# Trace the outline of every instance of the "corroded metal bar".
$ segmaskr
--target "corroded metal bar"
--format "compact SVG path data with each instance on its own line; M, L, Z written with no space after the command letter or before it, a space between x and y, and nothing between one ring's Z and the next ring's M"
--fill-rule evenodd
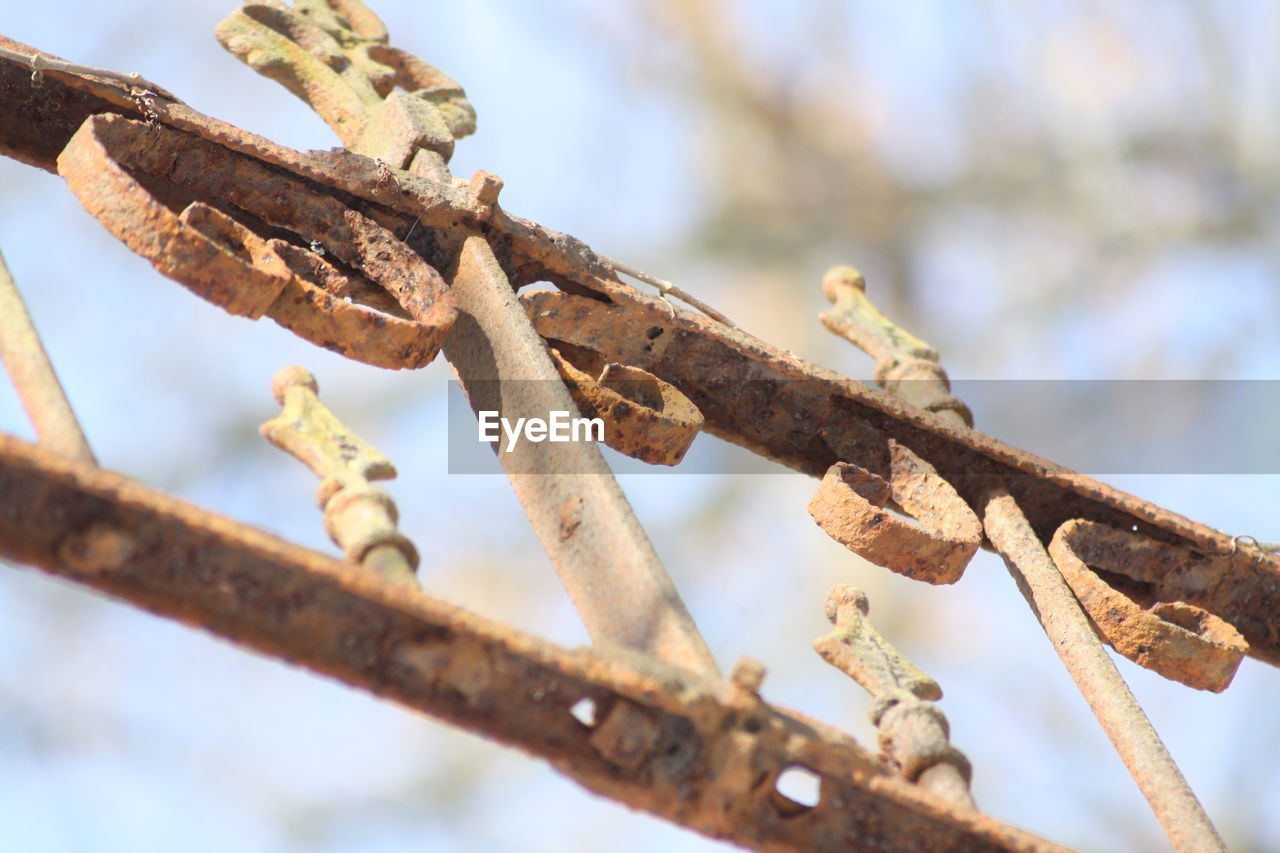
M1223 851L1227 850L1207 814L1098 639L1085 613L1014 498L1001 486L988 491L982 508L986 534L1002 557L1063 663L1176 848L1181 851Z
M350 150L367 157L386 158L412 175L453 185L447 166L455 139L474 131L475 112L456 82L417 59L387 46L388 34L375 14L358 0L343 0L342 7L320 0L294 11L250 2L220 24L218 36L225 46L260 72L281 81L313 107ZM717 673L715 661L597 446L588 442L524 443L511 452L499 451L499 459L533 527L594 642L628 648L709 676ZM486 237L454 228L449 295L458 299L465 319L448 339L447 355L475 411L490 410L507 419L548 418L552 412L580 415L541 338L535 333ZM495 176L479 171L467 186L477 208L494 209L503 183ZM328 59L344 54L343 75L336 75ZM406 75L408 60L420 73Z
M512 452L498 452L500 461L537 534L594 641L644 652L667 662L707 674L718 672L711 654L597 445L589 442L520 442ZM543 342L532 327L487 241L478 236L466 240L450 285L462 314L445 346L445 354L458 375L473 409L499 412L502 418L545 417L559 410L577 418L579 412Z
M69 165L108 144L167 192L225 207L226 201L273 225L287 228L392 287L403 282L400 297L412 314L416 299L433 330L453 322L453 295L472 299L473 319L453 341L460 353L463 339L477 333L469 348L482 356L473 375L459 369L470 394L473 379L498 377L488 359L502 351L502 377L545 380L518 384L560 386L561 380L541 340L529 327L504 271L497 263L468 266L491 278L470 278L445 290L433 268L424 286L410 286L407 271L426 265L401 242L388 239L387 224L406 235L417 217L422 220L414 246L442 268L482 223L494 218L489 239L503 245L509 263L531 275L543 275L545 258L567 257L581 268L579 245L505 215L500 221L526 235L521 241L504 236L495 213L497 180L482 174L474 185L463 190L406 172L373 169L362 190L407 206L413 217L366 205L364 214L347 206L353 199L334 188L372 165L374 160L347 152L329 159L304 155L209 118L174 102L151 103L146 119L159 125L153 133L113 116L90 118L66 137L77 141L57 162ZM578 461L554 463L566 476L530 478L517 490L527 507L543 499L555 502L532 510L534 526L577 603L594 638L656 654L663 659L701 671L715 672L713 659L599 451L592 444L543 444ZM22 122L44 121L47 112L23 102L49 96L62 99L73 113L84 108L86 86L104 110L129 114L134 103L110 86L103 92L92 79L47 80L38 95L25 90L30 82L0 60L0 96L6 86L16 94L12 102L0 97L0 149L42 166L47 164L30 148L43 142L28 136ZM109 170L84 168L82 200L107 210L118 234L140 252L162 240L144 228L127 227L118 220L122 208L94 191ZM539 408L510 415L547 417L549 410L577 411L567 393L534 401ZM137 184L128 187L153 206L151 221L174 218ZM604 528L587 536L578 528L598 513ZM450 232L433 239L430 233L443 214L450 218ZM67 130L64 124L48 120L46 130L55 139ZM400 366L418 366L435 351L431 349ZM336 349L351 356L350 340L333 343ZM171 262L169 255L151 253L159 266ZM610 568L616 570L614 589L604 578Z
M1230 536L988 436L902 402L893 395L806 362L759 339L683 310L673 314L666 303L636 292L610 294L610 302L564 293L540 292L527 295L525 305L541 335L594 351L602 359L635 365L677 386L704 414L706 431L800 471L820 478L837 461L849 461L887 480L892 478L890 441L903 445L932 465L975 510L983 493L995 482L1005 483L1043 543L1064 523L1078 517L1209 554L1230 554L1235 550ZM1186 600L1234 624L1250 643L1250 655L1273 664L1280 663L1280 556L1259 551L1239 560L1216 563L1199 588L1187 590Z
M895 439L929 462L973 505L991 481L1004 481L1045 543L1064 521L1081 518L1211 554L1234 554L1235 544L1229 536L970 429L961 428L833 372L805 362L740 331L680 310L621 286L607 265L582 242L510 214L478 193L404 172L382 168L372 159L347 152L303 154L204 115L159 94L142 96L117 81L49 69L41 86L32 86L30 64L0 56L0 153L52 171L58 154L89 114L112 112L185 131L307 181L312 189L351 203L384 226L404 235L418 221L411 244L431 262L439 261L467 233L483 229L513 286L545 279L570 292L546 296L537 309L559 317L534 317L543 335L573 342L589 338L608 360L640 367L679 387L706 416L708 430L757 454L818 477L837 461L852 461L883 477L887 472L887 439ZM1249 642L1252 657L1280 664L1280 555L1260 552L1227 564L1188 600L1235 625ZM16 56L35 56L34 48L0 37L0 45Z
M24 302L2 255L0 255L0 358L8 372L41 444L53 451L85 464L96 465L96 460L55 372Z
M501 210L486 191L390 167L372 158L341 149L325 152L300 152L199 112L160 94L132 92L118 81L50 70L38 86L32 83L30 65L10 57L38 55L37 49L0 35L0 93L0 153L53 173L60 153L87 117L107 112L182 131L308 181L313 189L353 205L400 234L414 233L413 245L432 263L440 261L474 230L484 229L509 278L517 285L544 280L578 293L627 291L607 264L580 240Z
M0 555L82 583L153 612L206 630L249 648L305 667L545 759L589 789L703 833L755 849L839 851L863 849L1054 851L1062 848L978 814L949 812L936 800L883 773L870 755L847 736L797 714L764 703L746 687L618 653L568 651L249 527L165 496L118 475L75 463L12 437L0 435ZM821 779L821 801L800 814L774 790L779 774L793 766L806 767ZM578 721L570 709L585 699L595 708L595 726Z
M986 534L1005 560L1008 568L1072 677L1173 842L1180 849L1209 850L1222 845L1215 830L1163 743L1100 643L1100 635L1129 657L1139 655L1144 666L1167 661L1178 635L1152 633L1152 623L1161 623L1157 615L1146 613L1124 595L1110 588L1076 557L1073 572L1068 573L1058 552L1065 543L1063 531L1086 529L1094 535L1080 537L1091 544L1106 528L1076 519L1062 525L1047 552L1004 484L993 483L977 504L984 510ZM891 382L892 377L912 373L926 378L915 386L911 403L972 426L967 407L949 396L949 383L935 351L882 316L866 297L861 276L848 268L837 268L826 275L822 287L838 308L822 316L824 324L842 333L877 359L877 380L892 393L907 399L904 386ZM1085 595L1074 579L1110 591L1111 597L1103 603ZM1175 555L1180 551L1131 533L1130 541ZM1108 631L1118 619L1134 637ZM1203 656L1203 647L1181 650L1193 661ZM1218 618L1178 601L1176 607L1191 609L1211 620ZM1173 555L1170 574L1180 574L1184 568ZM1199 636L1169 624L1169 628L1199 641ZM1242 640L1236 648L1236 665L1245 650ZM913 732L922 724L928 733L929 719L921 716ZM1068 544L1065 555L1074 556Z

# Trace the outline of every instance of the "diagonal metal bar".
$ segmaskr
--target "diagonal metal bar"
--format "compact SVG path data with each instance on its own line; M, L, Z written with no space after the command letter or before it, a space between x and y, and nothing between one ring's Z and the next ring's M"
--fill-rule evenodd
M467 234L484 225L504 243L507 262L529 275L559 277L555 270L582 269L580 245L503 214L496 229L487 222L500 219L486 183L471 192L397 170L393 181L378 176L372 160L345 152L330 159L306 156L194 112L178 102L152 102L147 114L119 89L92 79L50 73L38 92L30 88L29 71L0 60L0 151L48 169L59 153L49 147L86 137L82 127L115 128L119 121L85 118L104 110L165 125L183 129L202 137L196 145L174 145L160 172L185 191L222 208L228 200L261 216L292 217L276 222L320 238L335 230L303 223L278 204L263 208L253 199L297 196L293 189L269 192L269 186L310 187L331 207L352 197L330 187L358 176L347 188L408 204L409 215L366 205L367 216L405 235L417 219L423 223L414 244L438 264L461 247ZM607 642L628 644L699 671L715 672L715 663L618 486L598 482L612 476L595 446L546 445L584 458L559 464L559 470L580 472L565 476L543 497L530 478L518 490L525 501L553 500L547 507L533 511L541 520L534 525L576 602L595 611L584 619L593 635ZM473 341L476 351L504 352L503 375L533 378L558 386L563 383L539 337L531 330L501 266L491 264L474 268L491 276L469 289L466 282L455 282L456 291L472 294L474 314L467 328L490 338ZM580 503L588 514L600 513L618 540L611 545L603 535L561 537L561 530L577 527L572 508ZM644 610L633 610L634 599L620 589L608 590L605 573L617 566L616 583L636 582ZM459 226L436 241L427 232L444 215ZM555 400L555 410L577 411L566 392ZM38 107L42 98L60 102L57 110ZM547 416L548 408L510 414ZM619 563L618 554L628 547L633 555ZM579 499L567 505L574 490ZM359 177L368 168L368 181ZM344 247L329 245L338 254Z
M597 445L589 442L520 442L512 452L499 452L499 459L540 540L595 642L639 650L676 665L707 674L717 673L715 662ZM444 349L475 411L490 410L512 421L521 417L546 417L549 411L565 411L577 416L578 410L544 344L534 330L485 238L476 235L464 243L451 284L461 314Z
M473 132L475 113L458 83L417 59L388 46L387 30L371 10L358 0L338 4L317 0L290 9L248 2L219 25L218 36L223 45L260 72L285 84L317 111L348 149L446 185L454 183L447 166L456 139ZM706 675L717 674L714 659L596 444L585 442L523 442L512 451L498 450L499 459L537 535L595 642L635 650ZM503 419L546 418L553 412L580 414L546 347L523 310L488 240L478 233L462 238L450 282L450 295L461 304L463 316L450 335L445 351L475 411L491 410ZM502 183L497 177L479 171L468 186L478 207L494 208ZM337 54L348 59L340 76L327 60Z
M1014 498L1000 485L985 495L983 513L985 533L1002 557L1063 663L1178 851L1225 851L1225 845L1179 769L1094 632L1088 618Z
M19 397L42 445L69 458L85 464L96 465L96 460L45 350L29 313L2 255L0 255L0 358L9 373Z
M367 208L377 220L394 227L397 213L416 210L414 223L425 218L424 231L431 231L435 249L448 255L461 244L462 252L453 286L464 289L472 284L506 296L498 313L492 336L472 338L468 344L459 344L459 350L475 343L485 347L494 340L508 342L509 331L502 328L514 316L524 317L515 309L511 286L533 277L546 277L575 292L595 290L606 298L592 300L596 312L636 303L644 305L644 300L635 300L613 280L609 264L573 242L496 209L496 191L459 194L442 168L418 170L436 181L416 184L415 191L400 185L401 179L414 177L403 173L387 187L380 169L376 183L361 174L362 162L336 155L331 159L302 157L204 117L169 99L168 94L119 85L124 80L118 75L85 75L85 69L64 62L47 65L50 72L59 74L77 90L71 97L81 108L103 100L115 110L143 116L150 124L165 123L180 127L324 183L326 191L335 188L365 201L385 204L385 208ZM1042 538L1054 528L1050 525L1053 515L1083 506L1093 511L1095 520L1100 514L1142 522L1142 534L1169 541L1183 539L1199 545L1220 546L1221 535L1125 495L1112 492L1091 481L1003 445L971 431L955 428L920 413L876 397L846 388L844 406L836 405L832 414L858 412L853 428L846 434L841 426L823 429L816 443L796 429L763 435L752 422L726 424L723 418L710 420L712 426L730 439L747 445L755 451L807 471L825 456L833 453L838 457L867 455L873 468L878 450L906 435L917 442L906 442L936 460L959 450L960 470L943 472L959 478L971 503L986 509L991 524L1009 523L1017 528L1017 535L1043 552ZM779 358L756 340L733 330L706 329L706 321L698 321L704 327L694 332L680 332L667 338L658 350L665 350L674 336L687 344L696 337L736 350L737 362L729 359L724 363L746 368L743 375L772 378L768 369L790 362L792 378L818 379L819 392L837 398L816 371L793 357ZM89 572L113 571L120 568L126 556L132 556L136 543L132 536L111 525L101 526L96 522L60 541L58 553L67 563ZM1276 565L1254 564L1251 575L1217 585L1215 604L1243 622L1252 639L1276 640L1274 616L1266 616L1267 602L1240 602L1241 590L1273 589L1260 582L1275 574ZM1161 818L1180 825L1186 834L1179 842L1180 848L1190 844L1210 845L1216 838L1210 825L1206 836L1200 822L1208 823L1190 791L1169 790L1161 794L1166 803L1175 802ZM673 651L661 637L670 603L659 586L652 613L663 617L652 620L637 634L623 640L628 645L640 644L654 654L698 656L701 642L694 631L695 644ZM42 166L40 148L49 144L29 129L14 131L8 126L0 136L0 149ZM1022 476L1008 481L1010 486L1034 497L1027 510L1034 516L1034 527L1014 498L1006 492L993 495L983 491L989 484L1014 471ZM573 538L578 526L576 505L571 500L560 504L559 531L561 539ZM670 308L669 327L650 326L646 338L649 342L683 323ZM789 413L792 421L808 419L809 411L789 409L776 395L770 409ZM727 396L708 388L705 400L726 410L734 404ZM573 584L581 584L588 595L595 593L579 562L571 574ZM541 514L554 503L541 494L529 499ZM1277 652L1273 643L1257 654L1274 662ZM0 59L22 59L22 52L6 48L0 55ZM441 212L454 217L451 230L442 225ZM476 234L477 226L499 239L484 240ZM524 323L512 339L523 347ZM1054 505L1055 488L1057 497L1067 496L1067 505ZM0 86L12 88L11 82L0 73ZM677 624L676 641L687 641ZM660 727L650 730L654 739L662 735ZM17 114L31 100L20 99ZM658 564L659 579L669 581ZM391 189L397 190L399 198L388 197ZM706 348L698 355L707 356L714 348ZM478 291L479 306L487 295ZM458 338L465 341L466 331L459 330ZM1168 779L1156 779L1157 789ZM1041 562L1033 553L1026 560ZM1191 806L1182 797L1183 792L1191 798ZM814 422L825 424L827 419L817 417ZM540 406L532 410L539 413L547 410ZM530 341L538 341L530 328ZM681 604L677 616L686 615ZM1071 612L1083 619L1076 607ZM1167 775L1162 766L1157 775ZM988 529L993 542L998 538ZM1007 560L1012 550L1004 549Z
M975 812L950 812L939 801L884 773L872 756L843 734L793 712L764 703L750 688L631 655L565 650L344 563L163 495L114 473L75 463L10 436L0 438L0 557L39 567L265 654L308 668L546 760L587 788L712 837L770 851L912 850L1047 853L1064 849ZM798 813L774 789L780 773L792 766L806 767L821 780L821 801ZM595 709L595 725L580 722L570 711L585 700Z
M1004 559L1010 573L1093 713L1177 849L1185 851L1224 850L1221 838L1146 715L1105 650L1094 624L1006 486L996 480L977 500L987 538ZM823 291L838 307L822 316L824 324L877 359L877 381L897 396L905 396L897 381L903 374L926 378L914 388L911 402L955 423L973 424L967 408L950 395L950 384L934 349L884 317L867 298L861 276L848 268L835 268L824 277ZM1160 645L1159 637L1146 634L1146 643ZM1067 522L1061 530L1082 522Z

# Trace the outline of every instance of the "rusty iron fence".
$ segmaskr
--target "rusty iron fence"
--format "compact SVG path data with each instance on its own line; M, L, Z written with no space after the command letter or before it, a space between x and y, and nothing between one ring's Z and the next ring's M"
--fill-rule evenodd
M218 40L237 57L305 100L336 132L344 149L303 154L197 112L150 80L66 61L0 37L0 153L62 176L78 199L115 237L194 293L237 316L271 319L303 339L362 363L393 369L421 368L443 352L475 408L515 418L568 410L602 418L609 446L652 464L677 465L700 430L821 480L809 512L830 536L877 565L930 584L955 583L979 547L999 552L1068 670L1178 850L1223 849L1221 840L1103 647L1197 690L1225 690L1244 655L1280 663L1280 560L1267 545L1221 533L984 435L951 390L936 351L876 310L857 271L836 267L821 282L831 306L822 324L876 358L878 390L806 362L747 333L687 292L508 211L499 202L502 180L484 171L462 180L448 170L455 143L474 131L475 112L458 82L392 44L379 18L357 0L248 1L218 26ZM376 485L395 469L321 404L315 379L300 367L281 370L272 388L283 409L262 434L316 472L327 531L343 551L343 561L288 543L98 468L8 273L0 267L0 352L36 429L39 445L0 435L0 554L308 668L540 757L590 790L713 837L761 850L1055 850L1056 845L982 815L969 793L970 762L950 741L937 684L898 653L870 622L867 596L842 584L824 604L833 628L814 648L872 694L878 749L761 698L762 666L745 658L723 675L595 443L523 443L499 456L509 480L594 642L590 650L566 650L438 600L417 586L418 549L398 529L395 503ZM816 803L797 803L777 791L779 776L797 766L821 780ZM536 281L558 288L517 296L518 287ZM620 273L657 288L656 296L623 283Z

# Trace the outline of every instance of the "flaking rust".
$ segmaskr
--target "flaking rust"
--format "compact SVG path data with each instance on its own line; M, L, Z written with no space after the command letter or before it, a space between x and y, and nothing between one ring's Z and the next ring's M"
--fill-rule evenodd
M177 129L303 182L313 191L356 206L380 224L405 237L412 235L411 245L434 263L457 251L465 236L483 227L513 285L548 281L576 293L610 293L627 291L610 268L582 241L507 212L497 205L492 182L482 179L480 185L419 175L350 151L300 152L201 113L176 100L156 95L144 106L120 86L82 75L50 72L38 87L31 82L30 59L41 53L35 48L0 35L0 45L8 54L0 57L0 153L54 173L59 154L87 117L112 113L144 122L148 127Z
M1039 623L1178 851L1225 850L1222 839L1100 642L1093 623L1020 508L1003 483L994 480L978 502L989 541L1002 556ZM847 268L836 268L823 279L824 293L836 303L835 311L822 315L823 322L877 359L876 381L888 391L954 425L973 426L967 409L954 405L948 379L933 349L883 316L867 298L861 276ZM907 724L907 742L940 745L938 723L946 722L934 708L932 713L909 713L900 720ZM1086 547L1093 545L1093 528L1077 530ZM1116 603L1133 604L1116 590L1111 590ZM1101 581L1076 561L1080 575ZM947 789L959 792L958 781L953 773ZM899 380L905 376L919 377L905 388ZM1077 520L1068 522L1063 528L1084 523ZM883 735L887 715L879 721Z
M593 324L609 311L629 328L609 330L641 332L635 352L626 334L613 334L599 349L629 353L619 362L642 367L679 338L658 375L673 381L682 361L727 386L736 384L737 400L726 400L712 388L690 398L708 414L710 431L815 476L842 459L854 459L879 476L885 473L887 437L897 440L930 462L972 502L990 476L1002 476L1042 538L1047 540L1062 522L1077 516L1216 555L1235 552L1229 537L969 430L953 429L885 395L799 361L741 333L683 313L673 318L671 306L641 297L618 285L608 267L581 242L517 218L497 207L491 182L477 186L438 183L348 152L301 154L196 112L160 90L140 95L117 82L51 68L38 88L31 82L35 49L0 38L8 54L0 62L0 149L28 163L51 169L60 150L90 114L108 112L144 119L149 132L179 127L210 147L236 154L273 174L291 174L310 190L343 202L355 202L374 221L414 237L415 249L444 257L450 227L462 231L482 225L515 286L542 277L579 294L593 291L609 300L586 302ZM1250 552L1218 569L1215 611L1241 628L1257 657L1276 662L1280 634L1274 613L1280 612L1280 586L1275 555ZM322 317L333 292L360 286L349 278L347 285L329 282L297 301L319 300L319 310L300 313ZM319 267L316 277L342 278L344 273L295 245L295 262ZM358 334L337 324L322 336L324 345L357 347ZM783 383L813 381L798 407ZM391 320L397 308L383 303ZM188 184L184 191L199 196L199 190ZM378 292L365 287L366 298Z

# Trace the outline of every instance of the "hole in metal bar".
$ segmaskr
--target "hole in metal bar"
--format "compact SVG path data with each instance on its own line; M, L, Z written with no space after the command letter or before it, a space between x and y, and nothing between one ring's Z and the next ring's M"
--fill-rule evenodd
M779 774L775 786L778 793L791 807L784 806L784 811L790 814L795 814L817 806L821 799L820 778L810 769L797 765L792 765Z
M595 701L588 697L584 697L576 702L570 709L570 714L577 720L585 726L592 729L597 723L597 707Z

